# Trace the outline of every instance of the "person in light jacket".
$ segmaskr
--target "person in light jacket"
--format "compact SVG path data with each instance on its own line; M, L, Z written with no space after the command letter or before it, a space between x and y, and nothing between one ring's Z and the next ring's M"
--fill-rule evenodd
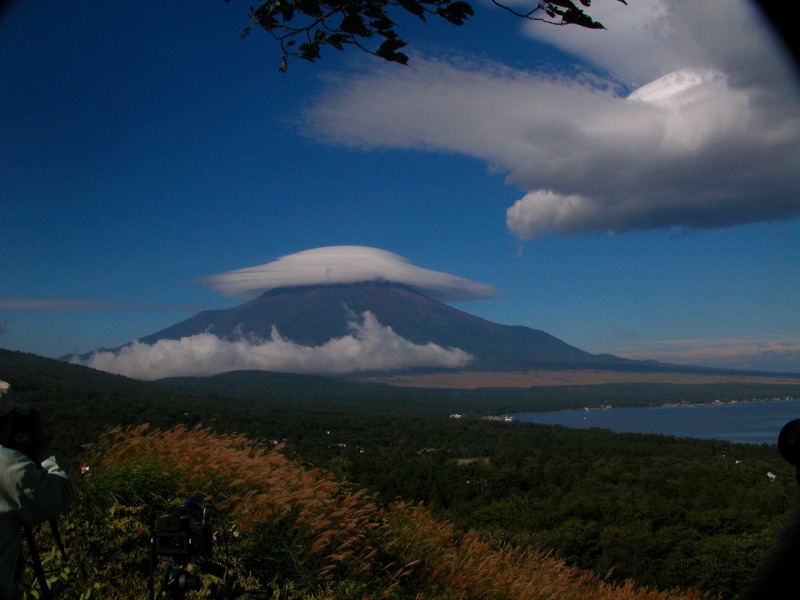
M23 525L33 526L51 519L69 507L73 499L73 487L62 458L54 450L46 449L46 441L39 414L35 411L23 411L14 405L10 396L11 386L6 382L0 380L0 600L14 600L20 567L19 563ZM14 448L20 448L19 433L21 429L26 433L24 452Z

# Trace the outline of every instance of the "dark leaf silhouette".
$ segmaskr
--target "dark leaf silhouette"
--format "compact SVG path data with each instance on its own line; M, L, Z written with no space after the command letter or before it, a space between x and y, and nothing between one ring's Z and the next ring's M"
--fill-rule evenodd
M408 45L398 32L396 22L389 15L407 12L426 22L430 16L441 18L452 25L461 26L474 14L473 5L464 0L265 0L249 11L250 22L241 33L242 37L247 37L254 26L262 29L279 43L281 54L280 71L286 72L290 58L299 58L312 62L321 58L323 46L330 46L340 51L351 46L390 62L407 64L409 60L407 55L396 50ZM587 14L571 0L541 0L527 13L514 9L496 0L492 0L493 4L521 18L559 25L571 24L594 29L604 29L603 25ZM590 0L579 0L582 7L590 7ZM377 35L386 39L379 43L371 39Z

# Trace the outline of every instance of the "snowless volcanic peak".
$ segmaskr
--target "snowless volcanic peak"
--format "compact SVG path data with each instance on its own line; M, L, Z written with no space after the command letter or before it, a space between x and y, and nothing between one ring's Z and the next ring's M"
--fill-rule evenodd
M388 251L364 246L331 246L308 250L281 257L273 262L204 277L200 282L223 294L250 300L272 289L325 285L348 284L375 281L391 282L406 285L440 301L455 301L491 297L495 295L495 290L490 286L452 275L411 265L406 259Z
M544 332L521 326L503 325L466 313L402 284L380 281L360 283L299 286L273 289L245 303L229 309L205 311L114 351L99 351L80 358L81 362L95 368L144 379L183 375L208 375L227 371L249 369L336 375L370 372L398 372L413 369L443 370L467 368L478 370L526 370L535 368L620 367L630 362L614 357L589 354Z

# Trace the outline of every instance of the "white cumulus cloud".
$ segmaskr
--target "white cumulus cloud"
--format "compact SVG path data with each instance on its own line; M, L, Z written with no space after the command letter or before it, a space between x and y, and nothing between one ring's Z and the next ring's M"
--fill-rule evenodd
M243 338L231 341L223 340L211 334L205 333L174 340L162 339L151 345L134 342L115 352L99 351L92 353L85 362L75 357L73 361L93 368L138 379L149 380L179 376L207 376L235 370L265 370L283 372L340 375L369 371L389 371L413 368L457 368L465 366L474 357L458 348L444 348L433 343L415 344L396 334L391 327L380 324L374 314L366 311L359 322L350 322L351 334L330 340L321 346L303 346L284 338L274 328L270 339Z
M563 35L581 37L571 49L612 73L607 80L584 73L557 74L515 69L483 61L415 58L412 68L375 68L330 78L326 92L305 112L310 134L325 142L360 148L399 148L458 153L482 159L526 193L507 213L507 227L520 239L529 240L548 233L568 235L598 232L623 232L671 227L714 228L755 222L796 218L800 213L800 104L794 79L772 41L743 3L720 0L693 2L640 1L645 10L617 5L612 8L631 21L620 31L590 32L538 27L554 40Z
M637 0L624 6L615 1L594 3L588 11L605 25L608 30L591 30L575 27L544 27L537 23L527 23L525 33L536 40L543 40L567 52L583 58L636 87L670 72L685 68L708 68L734 74L747 81L785 79L786 57L778 55L780 43L768 34L764 19L752 0L706 0L700 3L689 0Z
M410 264L406 259L385 250L359 246L333 246L313 249L281 257L275 261L261 265L203 277L200 282L223 294L248 299L255 297L271 289L314 285L345 284L369 281L386 281L405 284L439 300L450 301L492 297L496 291L490 286L445 273L429 270Z

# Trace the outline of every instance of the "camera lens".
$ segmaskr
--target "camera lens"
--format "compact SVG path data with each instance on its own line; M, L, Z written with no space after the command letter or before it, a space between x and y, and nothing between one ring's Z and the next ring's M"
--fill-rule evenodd
M779 450L784 459L792 465L797 465L800 460L800 419L796 419L787 423L782 429L779 435L778 442Z

